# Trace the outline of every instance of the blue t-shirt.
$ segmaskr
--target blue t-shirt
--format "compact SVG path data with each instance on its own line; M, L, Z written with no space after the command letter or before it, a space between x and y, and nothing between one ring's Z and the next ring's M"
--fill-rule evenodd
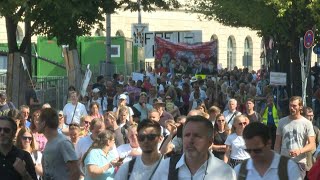
M113 167L111 167L101 175L94 178L90 177L87 171L87 166L90 165L97 165L98 167L102 167L109 163L117 157L111 152L108 153L108 155L104 155L106 154L100 149L92 149L88 154L85 159L84 162L86 168L85 169L85 180L113 180L115 175L115 168Z
M26 127L29 128L30 128L31 124L31 122L27 120L26 123Z

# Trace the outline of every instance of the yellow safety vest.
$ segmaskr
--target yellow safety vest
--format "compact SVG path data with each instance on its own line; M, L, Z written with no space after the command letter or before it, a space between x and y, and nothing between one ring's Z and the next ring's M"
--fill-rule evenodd
M272 107L272 114L276 128L278 125L279 119L277 109L274 104ZM268 107L266 107L262 117L262 123L266 124L267 126L268 118Z

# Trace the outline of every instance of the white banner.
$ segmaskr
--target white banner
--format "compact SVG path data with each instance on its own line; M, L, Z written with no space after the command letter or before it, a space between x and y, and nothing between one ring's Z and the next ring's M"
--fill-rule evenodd
M270 85L287 85L286 80L287 73L286 75L286 73L276 72L270 72Z
M83 98L86 94L86 91L92 75L92 73L90 69L90 63L89 65L88 63L87 68L84 78L81 90L81 94Z

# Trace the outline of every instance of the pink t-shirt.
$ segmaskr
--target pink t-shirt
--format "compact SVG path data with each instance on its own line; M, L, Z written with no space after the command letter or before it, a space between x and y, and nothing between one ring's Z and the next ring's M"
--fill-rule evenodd
M38 148L38 150L42 152L43 152L44 149L46 145L47 141L46 137L42 134L36 133L33 134L33 135L35 139L36 143L37 142L39 150Z

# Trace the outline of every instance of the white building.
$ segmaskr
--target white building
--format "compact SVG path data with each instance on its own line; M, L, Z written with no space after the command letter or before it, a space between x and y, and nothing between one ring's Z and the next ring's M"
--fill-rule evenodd
M237 28L225 26L215 21L199 20L197 14L190 14L180 10L174 11L166 11L158 10L152 13L142 12L142 23L148 24L148 31L202 31L202 42L213 40L213 39L218 41L218 63L222 65L223 68L227 67L232 68L237 65L240 68L247 66L243 60L244 57L252 57L252 64L249 64L249 67L255 70L259 69L264 60L260 58L262 50L262 38L257 36L257 31L253 31L247 28ZM115 36L116 32L123 32L125 37L132 37L132 24L138 22L138 12L122 11L112 15L111 32L112 36ZM0 43L6 43L6 36L5 21L3 17L0 21ZM17 31L18 40L22 40L24 32L24 24L19 24L18 33ZM92 29L92 35L105 35L105 32L101 32L96 29ZM36 36L31 39L36 42Z

